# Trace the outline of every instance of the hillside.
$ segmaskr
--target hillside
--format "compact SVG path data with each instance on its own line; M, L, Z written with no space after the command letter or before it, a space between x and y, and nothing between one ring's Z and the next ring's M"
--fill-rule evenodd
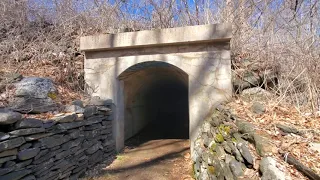
M66 105L77 99L86 100L91 96L86 93L86 85L84 79L84 52L79 51L80 37L88 35L107 34L206 24L231 23L233 34L231 42L232 73L234 93L233 99L228 105L234 110L236 115L252 123L271 137L279 150L275 157L282 162L294 179L302 179L306 177L292 167L285 163L283 155L289 153L314 172L320 174L319 138L320 100L320 6L319 0L299 1L263 0L259 1L245 0L183 0L179 1L163 0L97 0L93 1L81 0L0 0L0 108L7 107L15 91L14 83L19 81L24 77L44 77L52 80L57 90L56 94L52 95L53 101L60 105ZM26 117L40 117L45 120L53 117L53 112L34 115L26 115ZM253 112L253 106L256 102L264 111L260 114ZM285 132L288 127L292 132Z
M249 86L263 86L279 95L278 101L286 101L304 111L311 113L319 111L319 88L320 84L319 77L319 45L319 2L315 0L304 2L290 3L272 0L258 1L252 1L242 0L221 2L223 1L180 1L182 2L152 0L148 1L97 1L89 2L85 0L71 1L37 1L33 0L19 1L3 0L0 4L0 57L2 80L10 73L19 73L25 76L33 76L50 77L59 87L59 99L64 103L70 99L81 98L84 89L83 70L83 53L79 51L79 37L86 35L90 35L175 27L191 25L227 22L233 25L233 38L231 43L235 84L235 91L238 92ZM239 84L238 79L243 79L246 83Z

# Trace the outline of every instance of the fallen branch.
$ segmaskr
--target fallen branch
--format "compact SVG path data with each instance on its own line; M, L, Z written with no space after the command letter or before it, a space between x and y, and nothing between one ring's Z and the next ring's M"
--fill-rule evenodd
M305 166L291 155L289 153L285 153L284 155L283 153L286 162L290 164L290 165L294 165L294 166L297 170L301 172L306 176L312 180L320 180L320 176L313 171L309 168Z

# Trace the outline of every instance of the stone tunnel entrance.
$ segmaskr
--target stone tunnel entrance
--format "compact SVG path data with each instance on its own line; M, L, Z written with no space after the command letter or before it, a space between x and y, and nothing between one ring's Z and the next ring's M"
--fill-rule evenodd
M218 104L232 96L231 73L230 42L232 32L230 24L205 25L143 31L82 37L80 41L80 49L85 52L84 70L87 92L92 96L98 96L103 99L112 99L114 115L113 120L113 135L116 145L116 149L120 152L124 147L125 140L139 133L145 127L153 133L155 138L185 138L190 139L192 152L194 142L202 122Z
M188 75L180 69L166 62L151 61L137 64L124 71L118 78L121 81L123 81L124 103L124 130L125 140L139 134L140 141L159 139L189 139L189 114L188 91Z

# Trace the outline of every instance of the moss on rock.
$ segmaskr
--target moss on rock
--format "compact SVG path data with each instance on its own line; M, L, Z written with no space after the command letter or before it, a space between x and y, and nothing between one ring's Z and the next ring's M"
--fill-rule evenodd
M210 147L210 151L213 152L215 152L217 145L216 143L212 143Z
M222 134L221 133L217 133L219 134L216 134L214 138L216 142L220 143L224 142L224 138Z
M212 175L216 174L215 173L215 167L213 166L208 166L208 173Z

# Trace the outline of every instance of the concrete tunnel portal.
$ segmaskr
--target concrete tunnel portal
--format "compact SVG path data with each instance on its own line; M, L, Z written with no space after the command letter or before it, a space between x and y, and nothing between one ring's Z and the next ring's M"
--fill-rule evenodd
M98 96L102 99L109 99L113 100L112 109L114 113L112 119L112 133L118 153L123 150L125 141L145 129L153 132L154 138L149 140L158 139L181 138L190 139L190 150L193 151L193 147L202 122L218 104L232 97L232 86L230 44L232 33L232 24L209 24L203 25L149 30L112 34L105 34L81 37L80 42L80 49L85 52L84 70L85 74L86 92L92 96Z
M150 61L148 62L138 63L128 68L118 76L119 81L123 81L124 87L124 138L126 140L138 134L144 139L189 139L189 112L188 89L188 75L182 70L175 66L165 62L155 61Z

